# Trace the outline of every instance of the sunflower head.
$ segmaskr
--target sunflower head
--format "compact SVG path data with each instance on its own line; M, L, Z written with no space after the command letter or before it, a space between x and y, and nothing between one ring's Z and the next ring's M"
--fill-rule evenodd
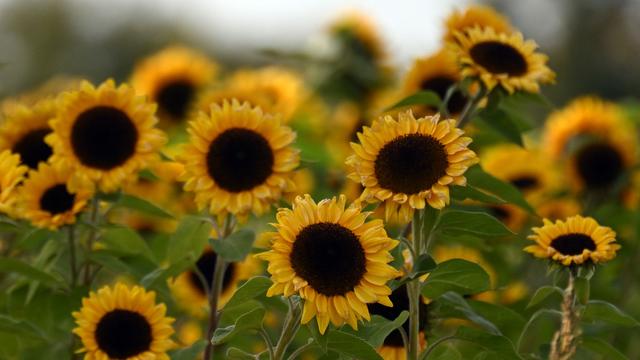
M235 100L231 102L225 100L222 105L213 104L208 114L202 112L189 124L190 142L184 148L180 159L186 166L181 178L185 182L184 189L195 193L195 201L200 209L207 208L213 214L229 213L244 214L251 212L261 214L282 197L283 193L296 188L291 180L292 173L299 163L299 152L291 147L296 135L290 128L280 124L279 117L263 113L259 107L254 108L248 103L241 104Z
M455 32L456 40L447 42L447 47L459 61L462 76L476 78L489 90L499 85L510 93L518 90L535 93L539 92L539 84L553 83L555 79L555 73L546 66L548 57L541 53L536 52L537 44L532 40L525 41L521 33L500 33L491 28L483 28L475 27L462 32Z
M54 131L45 138L47 143L53 147L54 152L51 158L51 163L58 163L73 170L75 175L71 182L72 186L77 178L86 178L96 183L101 191L109 192L115 190L129 177L158 160L158 151L166 141L165 135L155 127L157 120L154 115L155 106L146 102L145 97L137 96L132 88L126 85L116 86L112 79L107 81L96 87L84 81L80 90L64 93L59 100L57 116L49 123Z
M29 170L26 166L20 164L20 159L19 155L11 153L9 150L0 151L0 214L12 214L14 204L17 199L16 192L16 187L23 181L25 173Z
M171 325L175 320L166 316L166 305L155 303L155 293L138 286L128 286L118 282L114 287L106 286L100 289L97 293L91 292L89 296L83 299L81 309L73 313L77 326L73 332L80 337L83 345L82 352L86 352L85 359L147 359L170 360L167 351L176 346L170 338L174 331Z
M533 234L527 238L537 243L526 247L524 251L528 252L539 258L546 258L565 266L581 265L592 263L603 263L613 259L621 245L616 244L616 233L610 228L599 225L593 218L577 215L568 218L564 221L558 220L554 223L547 219L543 220L543 227L533 227Z
M446 30L444 36L444 42L455 41L455 32L463 32L474 27L485 28L491 28L499 33L511 33L513 28L508 19L491 7L480 5L471 5L463 11L454 10L445 22Z
M361 55L366 59L370 59L376 62L384 60L386 56L382 40L374 24L370 18L359 12L352 11L344 14L330 25L330 33L350 47L356 53Z
M360 144L352 143L353 154L347 160L347 164L351 169L350 178L363 185L364 189L361 198L370 202L385 201L385 211L387 219L396 215L406 221L410 219L414 209L421 209L428 205L439 210L449 203L449 185L466 185L466 179L463 175L468 167L478 162L476 154L467 147L472 139L463 136L464 131L455 127L456 120L440 120L438 116L426 116L416 120L411 111L398 113L397 119L390 116L381 117L374 121L372 127L364 127L362 132L358 134Z
M371 318L366 304L377 302L387 306L393 306L388 296L392 293L386 283L400 274L388 264L393 258L389 251L397 246L398 242L387 237L382 220L365 221L369 213L362 213L359 207L353 206L346 208L346 197L326 199L317 203L308 195L295 199L292 209L278 209L276 231L271 234L271 250L257 256L269 262L268 268L273 284L268 291L267 296L282 294L287 297L297 293L305 301L301 323L307 323L316 316L320 332L324 333L330 320L336 327L347 323L356 329L358 320Z

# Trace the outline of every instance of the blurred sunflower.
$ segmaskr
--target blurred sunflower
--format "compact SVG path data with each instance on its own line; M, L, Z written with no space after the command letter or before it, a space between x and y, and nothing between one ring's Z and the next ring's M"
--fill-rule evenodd
M495 204L486 206L487 212L502 222L510 229L515 232L519 232L525 225L529 217L526 211L514 205L510 204Z
M174 331L171 325L175 320L166 316L166 305L155 303L155 293L138 286L129 287L119 282L114 288L107 286L100 289L97 293L91 292L88 298L84 298L82 302L83 306L79 311L73 313L77 326L72 332L80 337L83 344L82 352L86 352L84 358L88 360L95 359L122 359L133 360L146 359L169 360L167 353L175 345L170 338Z
M530 235L529 239L536 242L536 244L525 247L524 251L528 252L539 258L547 258L565 266L578 265L586 263L602 263L613 259L621 245L616 244L616 233L608 227L600 226L593 218L577 215L570 217L565 221L559 220L553 223L547 219L543 220L544 226L532 228L534 234Z
M579 214L581 211L581 206L575 199L569 198L552 198L540 202L536 207L536 211L539 216L553 221L567 218Z
M454 33L456 40L447 42L447 47L459 61L462 76L478 78L489 91L499 85L510 93L519 90L535 93L539 92L539 84L554 83L555 73L547 67L546 63L548 59L546 55L536 52L537 44L532 40L524 40L521 33L506 34L497 32L492 28L484 28L475 27L462 32Z
M254 108L248 103L241 104L234 100L230 102L225 100L222 105L213 104L209 114L201 113L189 125L190 143L185 145L181 160L185 165L185 171L180 178L185 182L184 189L195 193L195 201L200 209L207 208L211 214L220 214L226 212L237 214L245 214L251 211L257 214L265 212L273 202L278 201L284 193L295 188L291 180L292 171L299 165L299 152L291 147L296 135L290 128L280 124L279 117L263 113L260 108Z
M592 97L582 97L573 101L564 108L551 114L546 124L544 135L545 147L554 158L569 158L569 181L575 190L603 190L610 189L637 161L637 147L634 128L617 105Z
M141 61L135 68L131 77L131 84L136 91L147 96L154 102L158 103L158 113L161 119L174 123L184 121L196 99L199 92L212 82L218 70L218 66L204 55L194 50L180 46L172 46L158 52Z
M46 137L45 141L55 149L50 161L73 169L79 177L85 177L97 183L100 190L107 192L114 191L126 180L158 159L158 151L166 141L165 135L155 127L157 120L154 114L155 106L145 102L144 97L136 96L133 89L126 85L116 86L113 80L109 80L96 87L87 82L83 82L79 91L69 92L62 95L57 116L50 122L53 132ZM70 184L73 189L75 181L72 177Z
M198 111L199 112L209 113L212 104L217 104L221 106L225 100L230 101L234 99L241 103L247 102L254 106L260 107L263 111L268 113L273 112L274 104L272 98L265 93L257 92L250 89L231 88L227 86L211 88L202 92L200 96L196 99L194 118Z
M343 15L330 25L330 33L345 42L352 50L361 55L366 59L370 59L374 62L379 62L384 61L386 55L382 41L374 24L371 19L361 13L355 11L351 11Z
M372 127L364 127L363 132L358 134L360 144L352 143L354 154L347 159L347 164L352 171L348 177L366 187L360 198L369 202L384 201L386 218L391 218L396 214L407 223L410 219L414 209L423 209L427 203L432 207L440 209L450 202L448 185L466 185L466 179L463 175L467 168L478 161L475 153L467 148L472 139L462 136L464 131L455 127L456 120L440 121L438 116L429 116L416 119L409 111L400 113L397 119L387 116L381 117L374 121Z
M331 131L328 132L327 143L327 150L339 165L344 164L345 159L351 153L350 142L358 142L357 134L362 131L364 126L370 125L370 121L366 117L363 111L357 104L350 102L344 102L335 107L331 122Z
M63 225L75 223L76 215L82 211L93 194L93 188L91 183L86 183L72 191L68 188L67 184L73 173L67 168L55 167L45 163L40 163L37 170L32 170L29 174L28 178L19 189L20 198L18 206L20 216L30 221L33 225L54 230Z
M271 250L256 256L269 262L268 270L274 283L267 292L268 296L283 294L288 297L296 293L305 301L301 320L303 324L316 317L319 330L323 335L330 320L336 327L347 323L356 330L358 319L371 319L366 304L377 302L386 306L393 306L388 296L392 293L386 283L400 274L388 264L393 258L389 251L397 246L398 242L387 237L382 220L365 221L368 215L355 205L345 209L346 197L321 200L317 205L310 196L296 198L291 209L280 208L277 214L276 232L272 233Z
M52 154L52 149L45 141L45 137L52 131L48 123L55 115L57 110L55 100L49 98L38 101L32 105L17 104L6 115L4 120L0 125L0 151L7 149L20 156L21 163L35 170L40 162L46 162Z
M209 306L207 288L211 285L214 273L215 266L217 259L217 255L212 249L207 248L201 255L195 264L197 271L193 270L186 271L179 275L174 279L170 280L169 285L172 293L176 299L179 305L193 315L199 317L204 315ZM240 282L260 273L260 265L257 260L250 256L242 262L230 262L227 267L223 276L222 291L219 298L218 307L221 309L232 296ZM206 287L202 282L206 281Z
M7 214L11 215L13 211L13 206L17 198L16 187L24 180L24 175L29 169L25 166L20 164L20 157L16 154L12 154L9 150L0 151L0 214Z
M445 42L456 41L455 32L464 32L469 29L476 27L483 28L491 28L498 33L509 33L513 32L513 28L508 19L490 7L481 5L471 5L462 12L458 10L454 10L445 22L446 30L443 39Z

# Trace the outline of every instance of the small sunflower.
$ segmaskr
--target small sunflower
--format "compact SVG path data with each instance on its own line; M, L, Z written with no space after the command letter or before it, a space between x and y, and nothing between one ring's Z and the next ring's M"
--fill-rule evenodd
M519 90L535 93L539 92L539 83L554 83L555 73L546 66L548 57L541 53L536 52L537 44L532 40L524 40L521 33L510 34L497 32L491 28L483 28L475 27L462 32L455 32L456 41L447 42L448 48L459 61L462 76L477 78L490 90L497 86L501 86L510 93Z
M163 119L174 123L185 120L199 92L211 83L218 70L218 66L204 55L188 48L179 46L172 46L156 53L141 61L135 68L131 78L131 84L137 92L149 96L151 100L157 103L159 116Z
M201 255L195 264L198 271L190 270L184 272L173 279L169 283L170 288L179 305L192 314L199 317L203 315L208 308L208 298L206 289L210 286L213 278L217 255L212 249L208 248ZM253 257L249 257L241 262L232 262L228 264L223 277L222 291L219 298L218 307L221 309L232 296L240 282L247 279L260 272L260 265ZM207 287L203 284L200 274L202 275Z
M411 111L399 113L397 119L387 116L376 119L371 127L364 127L363 132L358 134L360 144L352 143L354 154L347 159L347 165L353 170L349 177L365 187L361 198L370 202L385 201L385 214L388 219L395 214L406 221L410 219L414 209L423 209L427 203L432 207L440 209L450 202L448 185L466 185L466 179L463 175L467 168L478 161L475 153L466 147L473 141L467 137L463 137L464 131L455 127L456 120L440 121L438 116L428 116L415 119Z
M26 166L20 164L20 157L16 154L12 154L9 150L0 151L0 214L12 214L14 204L17 199L16 192L16 187L23 181L25 173L29 170Z
M577 215L564 220L557 220L554 224L547 219L543 220L544 226L532 228L533 232L528 238L537 243L526 247L524 251L528 252L539 258L547 258L565 266L578 265L586 263L602 263L611 260L616 256L616 252L620 247L616 242L616 233L608 227L600 226L593 218Z
M582 97L573 101L564 108L551 114L546 124L544 135L545 147L554 158L569 158L568 169L570 183L577 189L601 190L610 188L620 179L623 174L635 164L637 147L634 128L624 115L621 109L616 105L594 97Z
M84 360L99 359L117 359L136 360L147 359L170 360L167 351L174 347L174 343L170 338L174 331L171 325L175 320L166 316L166 305L155 303L155 293L138 286L129 287L119 282L113 287L106 286L100 289L97 293L91 292L89 296L82 301L83 307L78 311L73 313L77 326L73 332L80 337L83 344L82 352L86 352Z
M27 166L31 169L37 169L39 162L46 162L52 154L52 148L43 140L52 131L48 124L49 120L55 117L56 111L56 104L54 100L49 98L45 98L29 106L18 104L9 111L4 120L0 125L0 151L8 149L17 154L20 155L21 163Z
M553 198L542 201L536 205L536 213L540 216L548 219L552 221L563 219L573 216L581 212L581 206L575 199L569 198Z
M330 34L338 37L349 45L355 48L358 53L362 53L365 58L369 58L376 62L384 60L386 56L382 40L372 20L363 14L355 11L351 11L343 15L330 25Z
M241 104L234 100L232 102L224 101L222 105L213 104L209 114L199 113L198 117L189 123L190 143L183 148L182 160L185 165L185 171L181 176L181 180L186 181L184 189L195 193L195 201L200 209L207 208L213 214L228 212L235 214L245 214L251 211L259 215L267 210L272 203L279 200L283 193L295 188L291 178L292 172L299 164L299 152L291 147L296 135L290 128L280 124L279 117L263 113L260 108L253 108L247 103Z
M20 198L18 207L20 216L30 221L36 226L54 230L63 225L75 223L77 214L82 211L93 194L92 184L86 183L72 191L67 186L72 174L71 170L58 167L54 167L45 163L41 163L36 170L31 171L28 178L20 188L19 193Z
M456 41L454 33L458 32L463 32L474 27L487 28L491 28L499 33L509 33L513 32L513 28L508 19L490 7L479 5L471 5L463 12L456 10L448 17L445 22L446 30L444 36L444 42Z
M44 139L55 149L50 162L59 163L74 169L79 177L85 177L97 183L100 190L107 192L115 190L126 180L138 171L158 160L158 151L166 141L165 135L159 130L154 128L157 122L154 112L155 106L145 102L144 98L136 95L131 87L124 85L117 87L111 79L96 88L88 82L83 82L80 90L63 94L60 100L58 115L50 122L53 132Z
M388 296L392 294L386 283L400 274L388 264L393 258L389 251L397 246L398 242L387 237L382 220L366 221L368 213L362 213L360 208L355 206L345 208L346 197L326 199L316 204L309 195L295 199L292 209L279 209L277 216L276 232L272 233L271 250L256 256L269 262L268 270L274 283L267 292L268 296L283 294L287 297L297 293L305 300L301 323L307 323L316 316L320 332L324 334L330 320L336 327L347 323L356 330L358 320L371 319L366 304L377 302L386 306L393 306Z

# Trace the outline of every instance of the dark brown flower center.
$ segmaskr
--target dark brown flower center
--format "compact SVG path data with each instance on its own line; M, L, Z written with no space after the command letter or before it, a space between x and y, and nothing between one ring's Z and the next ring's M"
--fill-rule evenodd
M167 113L177 120L181 120L186 116L190 106L194 99L196 90L193 84L187 81L180 80L169 82L159 89L155 97L161 111Z
M589 189L605 189L614 184L620 177L624 171L624 165L622 156L615 148L606 143L591 143L580 148L575 155L575 164L577 172L579 176Z
M83 165L102 170L110 170L123 164L134 155L139 136L137 128L127 114L121 110L110 106L96 106L85 111L77 117L71 131L71 143L74 153Z
M325 222L306 226L296 237L290 257L291 264L296 274L308 282L313 289L326 296L343 295L355 288L361 280L366 270L366 262L364 250L357 236L350 230L338 224Z
M54 215L66 212L72 209L75 201L75 194L69 193L65 184L57 184L46 190L42 195L40 199L40 208L45 211L49 212L50 214Z
M510 183L523 192L537 188L539 184L538 178L532 175L524 175L511 179Z
M497 205L493 205L488 207L489 213L498 219L504 222L508 221L511 216L510 212L506 207Z
M455 79L444 76L437 76L432 78L426 79L421 83L420 88L422 90L432 91L439 95L441 100L444 100L449 89L453 85L457 82ZM450 114L455 114L460 113L465 105L467 100L461 91L457 90L452 93L452 94L447 104L447 109Z
M205 251L201 256L196 263L196 267L206 282L208 288L210 287L212 282L217 258L216 252L211 251ZM228 289L232 282L235 273L236 263L229 263L223 276L223 292ZM194 271L189 271L189 279L192 285L204 296L206 296L206 289L199 275Z
M510 76L520 76L525 74L529 68L526 60L522 54L515 48L510 45L495 41L485 41L474 45L470 50L470 55L474 62L478 64L493 74L507 74Z
M221 188L233 193L249 190L264 183L273 172L274 154L267 140L261 135L251 130L242 128L232 128L221 133L211 144L207 155L208 173Z
M95 334L96 341L100 350L107 354L109 358L116 359L124 359L141 354L149 350L152 342L152 329L147 319L139 313L127 310L117 309L107 313L101 318L96 327Z
M550 245L557 251L564 255L578 255L582 254L585 249L592 251L596 249L596 245L593 239L589 236L584 234L576 233L562 235L552 240Z
M415 134L410 134L398 137L382 147L375 161L375 174L381 187L397 193L414 194L431 188L442 176L446 175L446 170L448 166L448 157L444 146L437 140L429 135Z
M24 135L21 139L16 142L11 151L20 155L21 162L32 169L36 169L40 162L46 162L52 154L52 148L43 140L52 130L48 128L42 128L33 130Z

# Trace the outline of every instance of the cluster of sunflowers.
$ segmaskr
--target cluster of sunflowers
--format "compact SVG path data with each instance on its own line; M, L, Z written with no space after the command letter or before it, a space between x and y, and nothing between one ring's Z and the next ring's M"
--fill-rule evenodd
M363 15L347 14L326 29L330 50L287 57L293 65L222 71L212 59L194 50L175 45L141 60L125 84L108 80L96 85L74 78L57 78L32 91L3 100L0 126L0 281L4 290L0 303L0 355L9 359L75 358L83 353L85 359L488 359L622 359L640 354L627 332L640 324L610 302L590 299L592 293L628 307L639 294L633 285L639 256L636 207L640 195L635 126L628 108L593 97L581 97L557 111L540 92L540 85L554 83L555 75L533 41L525 39L505 17L486 7L472 6L447 17L442 50L417 60L398 82L374 26ZM623 260L595 275L596 266L614 259L619 249L614 230L599 223L611 225L630 246ZM539 275L546 268L554 284L550 285Z

